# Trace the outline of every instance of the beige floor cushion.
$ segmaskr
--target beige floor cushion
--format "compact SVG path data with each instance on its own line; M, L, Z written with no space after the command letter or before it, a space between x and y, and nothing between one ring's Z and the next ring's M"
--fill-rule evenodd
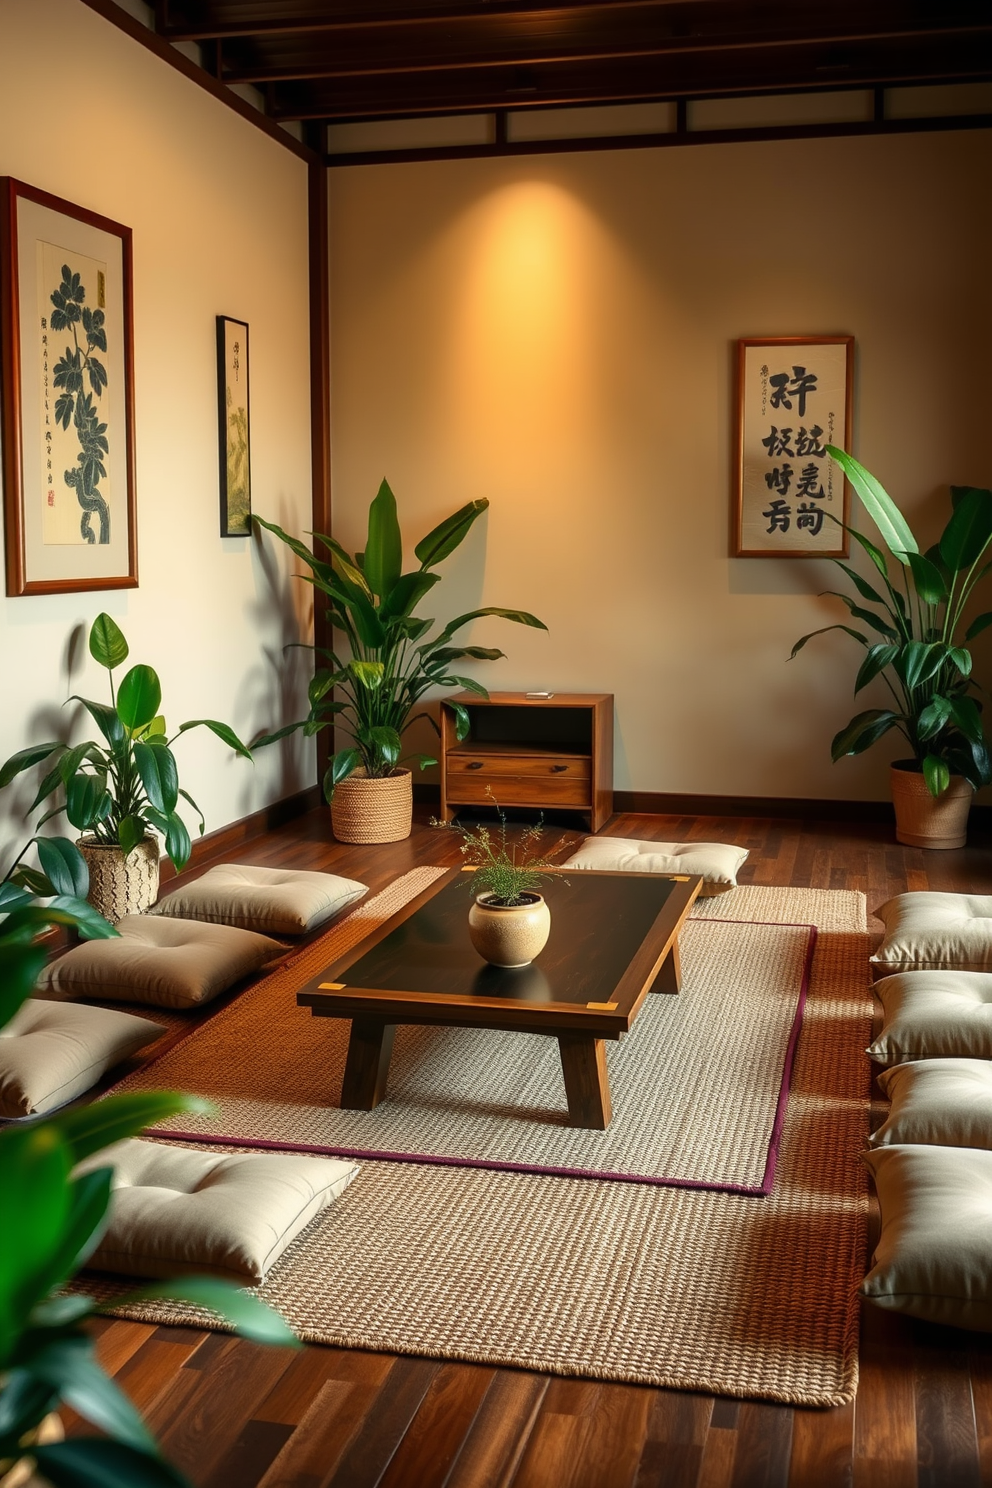
M233 864L219 864L197 879L163 898L151 912L157 915L216 923L277 935L301 935L326 922L368 892L367 886L355 880L321 872L279 869Z
M874 988L883 1006L883 1028L867 1051L872 1059L888 1065L929 1058L959 1058L992 1059L992 973L931 970L899 973L876 982Z
M885 938L872 958L880 974L913 969L954 969L976 971L992 970L992 896L923 891L899 894L873 911L885 926Z
M187 1008L206 1003L283 952L278 943L262 935L230 927L136 915L127 916L118 923L119 938L85 942L49 965L41 977L40 988L45 994L61 998L140 1003L170 1008Z
M982 1059L948 1059L927 1060L893 1066L880 1074L879 1084L891 1103L887 1119L868 1139L873 1147L908 1143L992 1149L992 1062Z
M7 1119L39 1115L55 1110L91 1088L106 1071L164 1033L162 1026L147 1019L112 1010L29 999L0 1032L0 1117Z
M700 876L704 879L701 896L706 897L722 893L736 886L736 875L748 856L748 851L733 845L717 843L687 843L659 842L597 836L587 837L577 852L562 867L606 871L635 871Z
M290 1243L310 1221L346 1189L359 1170L355 1162L285 1153L213 1153L133 1139L115 1144L78 1167L77 1173L113 1165L113 1196L109 1227L87 1265L94 1269L148 1277L204 1274L232 1279L243 1284L259 1284Z
M882 1147L863 1156L876 1184L881 1214L881 1231L870 1271L860 1288L863 1296L880 1307L963 1328L992 1331L992 1153L969 1148L905 1145Z

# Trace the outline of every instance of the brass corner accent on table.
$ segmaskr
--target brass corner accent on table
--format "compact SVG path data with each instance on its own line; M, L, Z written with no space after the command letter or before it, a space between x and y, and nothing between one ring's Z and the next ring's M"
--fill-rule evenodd
M531 698L522 693L492 693L487 700L466 692L441 701L441 820L450 821L461 807L490 803L487 787L501 807L532 807L538 810L569 809L585 813L591 833L601 830L613 812L613 694L558 693L546 698ZM453 702L467 709L472 723L468 738L461 742L456 738Z

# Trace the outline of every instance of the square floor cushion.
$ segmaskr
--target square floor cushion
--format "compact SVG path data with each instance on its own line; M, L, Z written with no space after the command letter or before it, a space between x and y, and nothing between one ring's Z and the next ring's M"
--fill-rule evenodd
M992 972L992 896L923 891L899 894L877 908L873 913L885 925L885 935L882 943L871 959L879 975L905 970L946 969Z
M735 887L737 873L748 857L748 850L733 845L716 843L677 843L594 836L587 837L579 849L562 867L606 871L635 871L665 874L688 874L704 878L700 897L714 896Z
M283 952L281 945L267 937L231 927L137 915L124 917L118 924L119 938L90 941L73 949L45 968L39 986L44 993L58 998L139 1003L177 1009L190 1008L206 1003Z
M982 1331L992 1331L992 1152L960 1147L902 1145L881 1147L863 1156L877 1187L882 1226L871 1269L861 1286L862 1295L878 1306L944 1324Z
M230 863L215 866L197 879L163 898L151 912L156 915L211 922L275 935L300 936L323 924L368 892L367 886L355 880L321 872L291 869L275 869Z
M867 1051L873 1060L888 1065L929 1058L959 1058L992 1059L992 973L931 970L905 972L883 978L873 987L883 1006L883 1027Z
M147 1019L115 1010L29 999L0 1032L0 1117L8 1119L40 1115L62 1106L91 1088L106 1071L164 1033L164 1027Z
M252 1285L260 1283L294 1238L351 1183L359 1170L355 1162L285 1153L222 1153L202 1151L133 1139L117 1143L79 1166L78 1173L112 1165L114 1172L109 1226L86 1266L94 1269L148 1277L205 1274Z
M893 1066L879 1074L879 1084L891 1103L886 1120L870 1137L870 1146L877 1147L907 1143L992 1149L992 1062L986 1060L949 1058L925 1060Z

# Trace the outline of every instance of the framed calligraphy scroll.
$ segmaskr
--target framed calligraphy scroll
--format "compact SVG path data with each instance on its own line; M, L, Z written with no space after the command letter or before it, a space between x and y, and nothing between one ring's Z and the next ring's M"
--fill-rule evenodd
M137 585L134 455L132 269L131 229L9 177L0 178L0 375L3 387L4 496L7 594L12 596L132 587Z
M248 324L228 317L217 316L220 474L220 531L222 537L251 536L251 528Z
M850 336L739 339L737 373L737 431L733 502L732 556L797 558L848 557L849 537L838 522L849 523L850 489L841 471L825 452L828 444L848 451L851 445L854 338Z

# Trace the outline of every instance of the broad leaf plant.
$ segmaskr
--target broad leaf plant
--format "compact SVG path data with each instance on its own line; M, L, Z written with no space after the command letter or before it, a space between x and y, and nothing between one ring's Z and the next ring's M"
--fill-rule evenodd
M458 632L477 617L496 616L530 627L547 628L537 617L523 610L487 606L458 616L430 637L435 621L413 613L442 577L433 570L459 546L489 504L485 498L469 502L434 528L414 548L420 567L404 572L402 539L393 492L384 479L369 509L367 542L364 552L352 556L335 539L316 532L313 536L329 555L325 560L274 524L254 515L253 520L285 542L310 571L299 576L328 597L327 619L346 639L348 654L342 657L335 649L316 648L320 661L309 687L309 716L254 741L253 747L268 745L301 729L310 736L335 723L344 724L353 742L332 755L322 786L329 801L337 785L361 766L369 778L389 777L401 760L403 732L415 718L425 717L437 731L437 722L427 713L414 711L431 687L456 686L488 698L486 687L455 670L460 661L491 661L506 655L500 649L451 643ZM455 704L456 736L467 738L470 720L466 708ZM419 753L408 755L423 768L438 762L433 756Z
M237 754L250 759L250 752L228 725L209 718L185 722L170 738L160 708L162 697L160 680L154 669L142 663L131 667L115 686L114 672L130 656L127 641L114 620L105 613L95 619L89 633L89 655L109 673L110 704L75 696L69 700L82 703L101 732L102 742L90 740L71 746L58 740L31 746L14 754L0 768L0 788L10 783L17 775L42 763L48 767L29 809L29 813L56 797L56 803L39 818L38 827L64 811L73 828L91 835L97 844L118 845L126 857L154 829L164 837L166 851L178 873L187 863L192 851L189 832L177 808L180 796L198 813L201 836L205 826L204 815L188 792L180 787L177 763L172 748L177 738L193 728L205 727Z
M813 636L837 629L852 637L865 651L853 688L856 694L880 676L891 694L891 706L861 711L832 739L832 760L864 752L893 729L903 734L933 798L947 790L952 774L963 776L976 790L990 782L992 769L968 644L992 623L992 610L964 622L973 591L992 568L986 558L992 539L992 492L985 488L951 486L952 511L939 541L923 553L902 513L877 479L850 455L828 444L827 451L844 472L881 535L886 552L854 528L841 524L868 556L878 576L872 583L843 561L833 560L855 588L858 598L836 591L826 591L847 606L854 624L833 624L803 636L792 649L793 658Z

